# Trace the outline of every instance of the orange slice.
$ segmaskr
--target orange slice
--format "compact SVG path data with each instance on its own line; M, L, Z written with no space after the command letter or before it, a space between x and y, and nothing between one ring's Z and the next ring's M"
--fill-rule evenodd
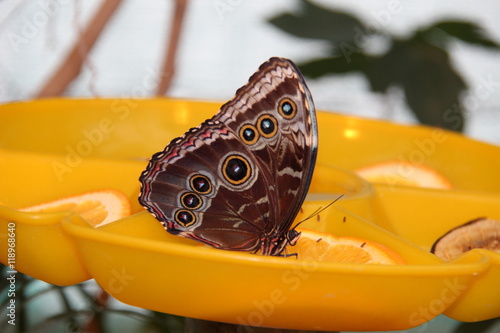
M48 202L20 209L21 211L32 212L52 212L71 211L77 213L94 227L98 227L108 223L125 217L131 214L131 210L130 203L127 196L120 191L109 189L90 192L63 198Z
M402 161L390 161L365 167L355 170L358 175L371 182L380 183L385 183L391 185L401 185L441 189L451 189L452 185L451 182L438 172L431 168L423 165L410 163Z
M406 263L402 257L395 251L381 244L371 241L359 238L340 236L335 236L331 234L304 229L296 229L302 233L296 245L286 248L291 253L297 253L299 259L314 260L328 262L378 264L393 265L398 265Z

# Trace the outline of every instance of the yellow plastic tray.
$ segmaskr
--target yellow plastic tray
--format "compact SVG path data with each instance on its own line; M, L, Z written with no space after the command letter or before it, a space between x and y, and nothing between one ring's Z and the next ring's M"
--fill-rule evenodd
M109 293L121 301L144 308L190 317L239 324L313 330L402 330L422 324L442 313L457 320L474 321L498 317L500 313L500 255L484 250L473 250L451 262L444 262L428 252L435 239L454 226L481 215L500 219L500 180L497 176L500 148L470 140L460 135L419 126L404 126L323 112L318 113L320 138L318 164L300 219L330 202L341 193L345 196L317 218L305 222L302 227L369 239L387 245L401 254L409 265L393 266L310 262L293 258L278 258L211 249L189 240L167 234L158 222L137 204L139 186L138 177L152 154L162 149L170 140L215 114L221 104L167 99L134 100L128 99L72 100L55 99L0 105L0 262L8 264L8 226L15 222L15 269L53 284L69 285L93 278ZM68 212L44 214L19 212L17 208L73 194L105 188L117 188L130 196L135 215L97 229L93 228L77 215ZM403 160L435 168L451 180L456 189L449 191L367 183L351 172L355 168L389 160Z

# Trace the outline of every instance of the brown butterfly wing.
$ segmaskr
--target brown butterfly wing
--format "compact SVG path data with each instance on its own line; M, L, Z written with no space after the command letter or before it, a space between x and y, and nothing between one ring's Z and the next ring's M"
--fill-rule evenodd
M288 230L299 210L306 195L315 165L318 144L317 127L314 104L307 86L298 68L290 60L282 58L271 58L268 62L264 63L250 79L248 83L238 90L234 98L222 106L221 110L214 118L223 122L236 133L240 133L248 124L258 124L258 119L267 114L274 116L278 123L278 132L275 137L265 139L249 147L260 162L261 167L271 179L270 183L274 184L278 205L276 227L280 230ZM282 102L287 100L291 101L296 107L296 113L287 117L282 116L279 109Z
M238 250L252 250L258 248L262 220L274 220L276 216L270 216L268 201L263 201L267 196L265 189L269 187L264 176L257 167L251 152L245 149L233 132L220 122L207 121L199 127L192 130L179 139L172 142L164 151L153 156L146 171L141 175L142 188L139 200L165 227L170 233L194 239L218 248ZM231 160L247 162L244 172L236 173L238 177L234 177L234 173L228 175L229 165L222 170L225 161Z
M140 178L142 185L139 201L162 223L169 232L194 239L221 249L254 251L261 249L266 254L279 254L281 250L272 251L278 236L283 240L300 208L308 189L315 162L317 146L317 130L314 108L310 94L297 68L288 59L272 58L264 63L244 87L240 88L233 99L224 105L214 117L171 142L162 152L155 154Z

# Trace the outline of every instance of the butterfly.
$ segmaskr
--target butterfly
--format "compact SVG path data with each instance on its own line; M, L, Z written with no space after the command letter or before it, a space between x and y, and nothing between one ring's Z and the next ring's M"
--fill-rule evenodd
M244 86L239 89L231 100L224 104L215 116L170 142L163 151L154 154L139 179L141 183L139 202L160 221L169 233L193 239L219 249L258 252L264 255L287 256L286 247L296 243L301 234L292 225L306 196L312 177L317 155L318 133L314 104L309 90L302 75L296 65L288 59L273 57L261 65Z

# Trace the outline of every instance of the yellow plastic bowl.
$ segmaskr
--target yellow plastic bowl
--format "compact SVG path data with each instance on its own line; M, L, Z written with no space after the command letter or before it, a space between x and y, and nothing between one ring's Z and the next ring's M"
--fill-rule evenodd
M16 248L15 269L50 283L68 285L93 277L107 292L124 302L145 308L189 317L247 325L316 330L388 330L405 329L422 324L442 313L457 320L474 321L500 316L500 255L484 250L473 250L451 262L444 262L428 252L434 240L447 230L472 218L486 215L500 220L500 181L496 176L500 148L470 140L460 135L417 126L403 126L322 112L318 113L320 135L319 162L299 220L342 194L346 195L317 218L304 222L303 227L369 239L391 247L403 256L409 265L393 266L310 262L293 258L278 258L211 249L189 240L167 234L160 224L137 204L138 177L152 154L162 149L171 139L213 115L221 104L167 99L135 100L114 99L76 100L55 99L0 105L0 172L6 177L0 177L0 260L8 265L8 227L14 223ZM75 213L39 214L19 212L18 208L64 196L104 188L120 189L129 196L136 214L97 229L93 228ZM365 165L395 159L428 165L438 170L451 180L457 190L447 191L366 183L350 171Z

